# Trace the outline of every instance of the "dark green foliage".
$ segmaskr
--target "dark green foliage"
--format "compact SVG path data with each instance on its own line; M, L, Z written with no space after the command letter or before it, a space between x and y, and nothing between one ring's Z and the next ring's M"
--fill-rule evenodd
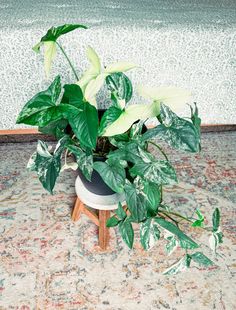
M120 193L124 190L125 178L125 171L122 165L118 162L111 162L108 160L105 162L94 162L94 168L101 176L103 180L110 188L118 193Z
M200 143L199 130L193 123L184 119L179 117L166 106L163 104L161 104L160 114L160 118L161 124L154 128L147 131L143 136L143 140L149 140L155 137L162 140L166 141L171 146L177 149L190 152L198 152Z
M79 168L82 172L88 181L91 181L91 177L93 170L93 156L90 154L86 154L80 147L73 145L68 145L68 150L69 150L75 155L77 163Z
M62 113L60 109L60 105L57 105L57 101L59 97L61 91L61 87L60 76L57 76L48 88L44 91L40 92L30 99L23 108L18 117L16 123L22 123L35 126L44 127L48 125L49 123L57 121L62 119Z
M134 232L132 223L140 224L140 241L145 251L153 247L162 235L166 239L165 246L167 254L172 253L176 248L180 247L186 251L185 256L167 270L164 274L172 275L189 268L192 262L200 266L210 267L214 263L201 252L187 253L200 246L181 230L185 227L181 224L186 221L190 226L211 231L210 245L214 252L218 245L223 242L223 234L220 228L220 213L217 207L214 212L212 218L212 228L204 227L204 215L197 209L197 218L183 216L163 202L163 185L174 185L177 181L176 172L159 143L164 140L172 147L180 150L194 153L200 151L200 129L201 121L196 104L191 109L191 115L188 119L179 117L167 106L155 100L150 105L140 104L135 107L126 105L132 97L133 89L131 82L125 74L120 72L106 73L106 69L100 72L100 60L91 48L88 57L91 65L80 81L69 59L57 40L61 36L77 28L86 28L85 26L67 24L62 26L50 28L33 50L39 51L41 44L45 45L45 69L47 76L58 45L73 71L78 83L74 84L66 84L62 94L60 76L56 77L47 89L38 93L25 104L17 119L17 123L22 123L37 126L41 132L55 136L59 141L53 153L45 142L39 141L36 152L32 155L28 164L29 169L36 172L43 187L51 193L61 170L61 160L64 152L65 156L63 169L70 167L74 169L78 167L89 182L94 168L106 183L114 192L122 194L125 198L125 207L119 202L114 214L106 223L107 227L118 227L122 238L129 248L133 248L134 238ZM102 82L106 79L106 84L110 92L112 104L103 115L100 122L95 97L86 97L86 87L90 88L89 93L96 93L93 88L99 83L98 74ZM151 129L147 129L144 125L145 120L156 116L161 123ZM158 155L157 159L149 150L150 143L158 149ZM74 156L77 163L67 164L67 156ZM104 156L104 161L94 161L94 156ZM112 124L112 130L110 134L106 134ZM149 141L155 137L155 142Z
M113 123L114 121L118 119L122 112L122 111L119 107L113 106L112 106L108 109L107 109L102 118L100 123L99 130L99 135L101 136L105 129L107 127Z

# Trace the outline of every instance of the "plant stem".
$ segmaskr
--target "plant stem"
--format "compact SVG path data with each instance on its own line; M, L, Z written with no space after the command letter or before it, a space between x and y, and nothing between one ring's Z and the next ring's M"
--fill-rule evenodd
M178 213L170 211L169 212L161 211L160 212L168 217L169 217L169 214L176 216L190 223L191 223L195 222L185 217ZM207 231L211 231L211 229L206 227L202 227L201 226L197 227L203 229ZM177 223L180 224L180 221Z
M67 60L74 74L77 81L79 80L79 78L75 70L75 69L72 64L70 60L62 46L56 41L56 43Z
M163 211L159 211L162 213L168 218L173 221L176 225L178 228L179 224L178 226L179 222L178 221L174 219L165 212Z
M151 141L146 141L149 143L153 145L159 149L159 150L163 155L167 161L169 161L167 156L161 147L155 143Z

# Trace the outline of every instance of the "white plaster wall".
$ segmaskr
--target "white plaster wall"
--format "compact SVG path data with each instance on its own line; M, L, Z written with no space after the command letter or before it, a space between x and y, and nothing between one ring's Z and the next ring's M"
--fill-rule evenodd
M209 124L236 124L236 1L170 1L149 1L61 1L42 1L38 3L28 1L0 1L0 129L24 127L14 124L17 115L25 103L29 99L37 92L47 87L50 82L45 79L43 69L43 57L34 53L31 48L51 25L55 26L66 23L83 23L89 26L90 30L77 30L61 38L61 42L80 73L86 66L85 49L87 45L93 46L101 57L104 64L119 60L129 60L138 64L142 67L129 73L134 85L140 84L151 85L174 85L189 89L193 94L193 100L198 103L203 122ZM73 76L62 56L58 53L52 70L51 81L57 73L62 75L63 82L74 82ZM99 97L100 105L106 105L103 93ZM144 102L136 93L132 102Z

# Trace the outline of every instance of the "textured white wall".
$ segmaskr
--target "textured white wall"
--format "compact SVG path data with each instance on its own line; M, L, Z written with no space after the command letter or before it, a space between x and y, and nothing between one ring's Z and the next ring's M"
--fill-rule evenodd
M26 101L32 97L35 93L47 87L49 81L45 80L43 69L43 58L33 52L31 48L51 25L55 26L65 23L83 23L90 26L89 30L77 30L60 39L62 43L79 72L86 67L85 50L87 45L92 45L101 57L104 64L119 60L130 60L142 66L129 74L135 86L141 83L147 85L174 85L189 89L193 94L193 100L198 103L203 122L210 124L236 123L236 1L159 1L75 1L44 1L38 4L28 0L23 2L15 1L0 3L0 129L24 127L15 125L16 116ZM58 73L62 75L63 82L74 82L73 76L59 51L52 70L51 80ZM144 102L135 93L134 102ZM100 101L102 105L106 105L101 94Z

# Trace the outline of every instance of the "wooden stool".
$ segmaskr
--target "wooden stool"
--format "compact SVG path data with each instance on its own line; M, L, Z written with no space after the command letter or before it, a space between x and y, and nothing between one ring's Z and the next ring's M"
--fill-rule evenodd
M79 176L78 176L76 180L75 186L77 195L76 201L72 213L72 220L75 221L79 220L81 214L84 214L90 218L93 222L95 224L99 227L99 233L98 240L99 245L102 250L106 250L108 246L109 242L109 228L106 227L106 222L110 215L111 210L115 210L118 206L118 202L120 202L124 205L125 204L124 199L124 194L116 194L104 196L97 195L88 191L83 184ZM86 205L98 211L98 215L93 211L87 208Z

